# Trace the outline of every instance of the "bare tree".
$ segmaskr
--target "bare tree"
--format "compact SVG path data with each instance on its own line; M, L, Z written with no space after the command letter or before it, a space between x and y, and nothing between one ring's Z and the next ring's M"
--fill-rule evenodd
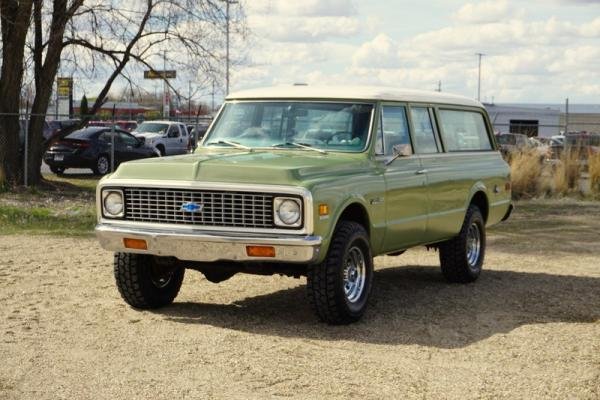
M0 94L0 183L19 184L24 176L21 159L14 150L18 141L18 117L1 115L18 113L18 100L24 73L23 64L30 51L32 61L35 90L29 125L29 161L27 170L29 183L35 184L41 181L40 167L46 144L42 134L44 119L52 93L52 88L60 63L62 69L70 69L90 80L102 79L104 83L89 111L93 115L99 110L114 83L121 77L133 82L132 74L140 74L141 69L161 70L167 56L170 65L191 74L216 75L221 70L224 14L224 3L213 0L148 0L130 1L108 0L41 0L21 1L1 0L3 49Z

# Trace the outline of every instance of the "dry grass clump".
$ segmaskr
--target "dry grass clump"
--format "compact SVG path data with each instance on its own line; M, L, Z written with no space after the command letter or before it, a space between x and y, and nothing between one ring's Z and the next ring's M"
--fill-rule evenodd
M565 195L570 192L578 190L582 171L582 165L580 161L580 157L578 152L572 151L570 152L564 152L561 157L559 162L553 172L553 192L556 194Z
M562 196L579 191L579 184L582 172L582 166L579 155L575 152L565 152L557 162L552 164L545 162L539 152L531 150L513 154L510 158L511 176L513 195L514 199ZM590 173L593 167L596 171L596 187L600 193L600 155L593 166L590 158Z
M511 170L511 180L513 197L518 198L529 198L534 197L539 194L541 187L543 165L540 161L539 154L535 151L526 151L513 154L509 159Z
M597 154L594 154L589 156L588 163L588 169L590 181L590 188L593 194L600 194L600 153Z

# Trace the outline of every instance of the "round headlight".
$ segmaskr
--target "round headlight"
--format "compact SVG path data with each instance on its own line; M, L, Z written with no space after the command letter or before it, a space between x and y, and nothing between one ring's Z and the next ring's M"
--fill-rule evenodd
M297 223L300 218L300 205L295 201L290 199L286 199L281 202L277 210L277 214L279 218L284 224L289 225L293 225Z
M104 208L107 214L111 216L120 216L123 212L123 198L121 192L111 192L104 198Z

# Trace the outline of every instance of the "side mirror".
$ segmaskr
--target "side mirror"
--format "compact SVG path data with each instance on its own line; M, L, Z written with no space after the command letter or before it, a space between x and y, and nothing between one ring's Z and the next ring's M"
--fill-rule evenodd
M401 157L407 157L412 155L412 150L410 145L408 144L397 144L393 146L393 152L394 156Z
M146 144L145 143L145 137L140 137L136 139L138 140L138 141L140 145Z
M412 150L410 145L408 144L397 144L392 147L393 152L393 156L385 163L386 166L389 165L395 160L400 157L407 157L411 155L412 155Z

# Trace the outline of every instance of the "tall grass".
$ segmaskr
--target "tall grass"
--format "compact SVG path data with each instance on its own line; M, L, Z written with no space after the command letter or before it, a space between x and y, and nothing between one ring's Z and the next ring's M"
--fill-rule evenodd
M530 150L513 154L509 161L511 169L511 176L513 195L514 199L541 197L548 197L563 196L579 192L579 184L582 172L582 166L579 155L574 152L564 152L559 160L552 163L546 163L537 150ZM600 158L596 167L598 175L597 180L599 188L600 186ZM590 171L592 167L590 164Z
M541 180L543 169L543 165L540 161L539 156L536 151L526 151L512 154L509 160L511 171L511 180L513 196L518 199L534 197L540 193Z
M589 156L588 163L588 169L590 181L590 188L592 193L596 195L600 194L600 153L594 154Z

